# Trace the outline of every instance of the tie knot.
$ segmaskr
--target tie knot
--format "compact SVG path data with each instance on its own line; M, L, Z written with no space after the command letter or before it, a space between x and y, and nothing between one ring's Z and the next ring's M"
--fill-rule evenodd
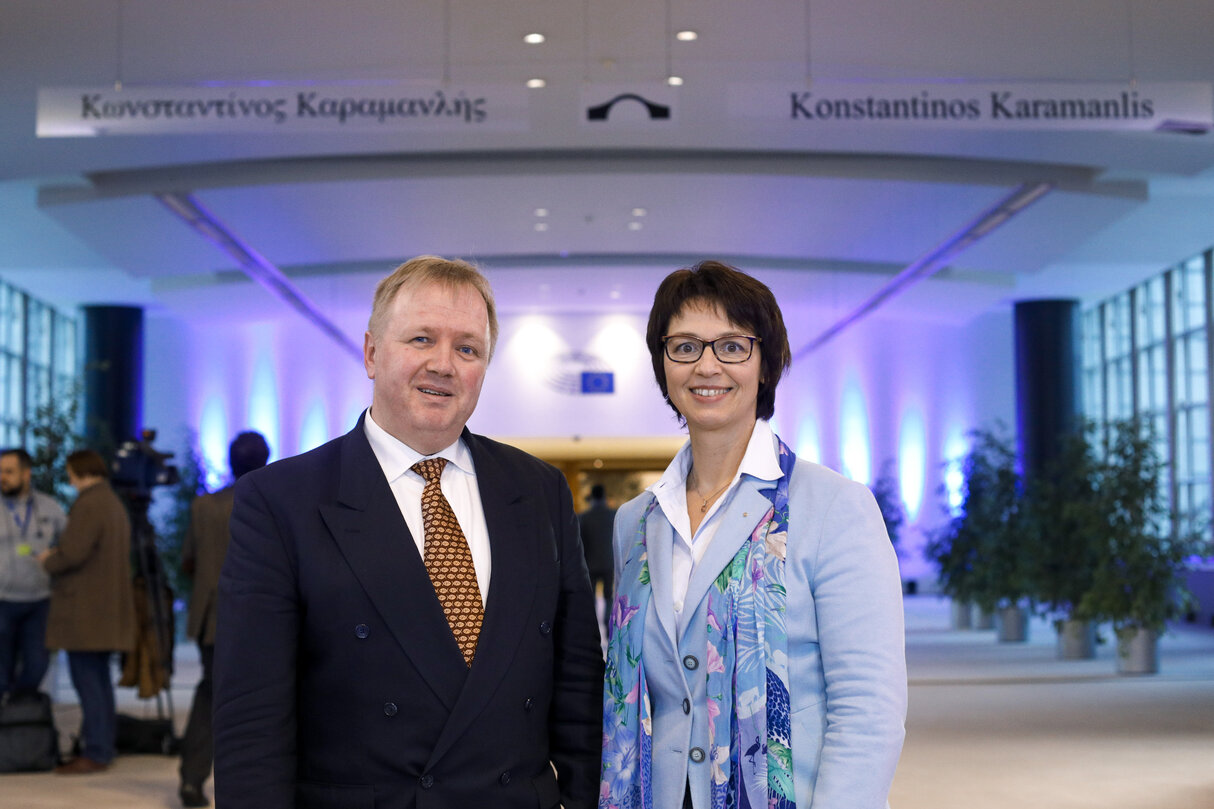
M446 464L447 460L443 458L432 458L422 460L414 464L411 469L422 477L427 483L431 483L439 481Z

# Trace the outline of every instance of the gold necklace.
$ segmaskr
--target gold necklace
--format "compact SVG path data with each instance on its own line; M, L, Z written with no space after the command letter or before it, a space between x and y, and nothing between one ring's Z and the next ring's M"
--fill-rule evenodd
M707 510L709 505L709 501L714 499L732 483L732 479L723 486L708 496L703 498L700 508L700 511L703 515ZM698 497L698 488L692 490Z

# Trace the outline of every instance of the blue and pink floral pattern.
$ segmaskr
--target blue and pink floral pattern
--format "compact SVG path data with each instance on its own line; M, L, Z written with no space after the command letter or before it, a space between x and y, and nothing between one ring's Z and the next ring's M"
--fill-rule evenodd
M788 514L788 484L795 461L794 453L780 440L779 459L782 475L774 489L765 491L773 505L716 580L707 594L706 709L709 725L710 809L795 809L789 707L785 572ZM599 809L654 809L650 777L652 765L652 714L642 660L644 621L652 591L647 557L646 524L656 506L656 499L650 503L638 525L636 541L625 562L610 619L604 703L604 747Z

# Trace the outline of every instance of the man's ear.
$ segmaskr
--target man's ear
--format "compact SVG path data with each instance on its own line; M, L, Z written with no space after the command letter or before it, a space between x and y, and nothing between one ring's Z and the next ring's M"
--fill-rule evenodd
M369 379L375 379L375 341L372 332L369 330L364 333L364 367Z

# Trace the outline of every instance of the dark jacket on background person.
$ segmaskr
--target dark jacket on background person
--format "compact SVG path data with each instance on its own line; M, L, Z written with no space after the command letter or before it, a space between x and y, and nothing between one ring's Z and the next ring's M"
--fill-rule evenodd
M107 481L100 481L81 491L68 513L67 524L56 546L42 564L52 578L52 591L46 641L48 648L72 651L129 651L135 646L136 625L130 561L131 528L126 509Z
M593 582L603 581L605 585L605 595L610 598L614 572L613 549L613 529L616 512L614 508L609 507L605 500L592 500L589 508L578 514L579 527L590 577Z
M229 522L233 507L234 487L230 485L216 492L199 496L191 503L190 521L182 551L183 564L193 571L193 588L189 606L187 636L204 645L215 644L216 606L219 579L229 540Z

